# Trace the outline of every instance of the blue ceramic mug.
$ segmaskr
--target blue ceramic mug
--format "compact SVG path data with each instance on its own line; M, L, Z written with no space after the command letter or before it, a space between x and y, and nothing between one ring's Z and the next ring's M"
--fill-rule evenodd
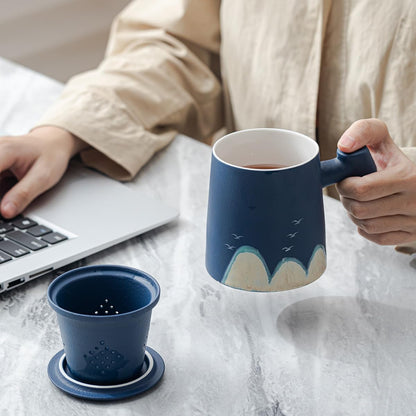
M71 375L75 380L95 385L116 385L136 379L140 375L145 357L145 351L152 311L160 296L160 289L156 280L148 274L136 269L118 265L99 265L78 268L62 274L49 285L48 292L49 303L57 315L65 354L66 364Z
M338 151L336 159L320 162L318 145L314 140L302 134L286 130L261 128L234 132L217 141L213 147L210 178L206 244L206 268L212 277L225 285L244 290L265 292L287 290L307 285L321 276L326 267L325 231L322 188L350 176L362 176L377 170L367 147L349 154Z

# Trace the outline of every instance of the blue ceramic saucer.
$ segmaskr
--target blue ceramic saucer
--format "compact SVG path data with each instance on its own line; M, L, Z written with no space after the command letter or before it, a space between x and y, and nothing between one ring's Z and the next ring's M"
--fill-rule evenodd
M63 391L75 397L92 400L104 401L119 400L141 394L155 386L164 374L165 366L162 357L154 350L149 347L146 347L145 359L142 374L136 379L122 384L114 385L95 385L82 382L75 379L68 370L64 350L59 351L50 361L48 367L48 374L51 381L54 385Z

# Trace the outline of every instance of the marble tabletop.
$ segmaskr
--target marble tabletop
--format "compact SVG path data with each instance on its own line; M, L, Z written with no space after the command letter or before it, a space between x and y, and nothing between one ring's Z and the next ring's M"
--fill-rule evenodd
M411 257L366 241L358 235L339 202L325 197L328 267L323 276L308 286L287 292L273 293L248 293L223 286L209 277L204 266L205 229L210 153L209 147L184 136L178 136L172 144L157 155L127 187L139 188L179 209L181 215L177 221L87 258L78 264L122 264L145 270L156 277L161 287L161 299L153 312L148 344L162 355L166 364L166 373L157 388L141 396L119 402L101 403L80 400L61 392L49 382L46 370L49 360L62 346L55 314L47 304L46 293L50 278L42 278L0 295L0 415L64 415L91 416L165 415L174 416L194 415L357 416L413 416L416 412L416 271L410 266ZM25 133L61 91L61 84L0 58L0 130L5 134Z

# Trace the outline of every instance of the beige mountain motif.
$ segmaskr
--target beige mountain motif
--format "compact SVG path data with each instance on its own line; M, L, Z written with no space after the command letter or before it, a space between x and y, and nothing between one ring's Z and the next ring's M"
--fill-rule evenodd
M294 258L286 258L279 263L269 283L269 275L263 259L260 253L256 250L248 246L240 247L232 259L222 282L226 285L236 288L252 291L267 292L288 290L300 287L308 284L314 281L322 275L326 267L326 254L323 245L319 245L314 249L307 271L304 267L301 262Z

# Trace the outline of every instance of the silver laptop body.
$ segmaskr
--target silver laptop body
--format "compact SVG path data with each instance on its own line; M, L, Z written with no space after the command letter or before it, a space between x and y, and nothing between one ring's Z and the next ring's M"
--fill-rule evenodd
M145 195L101 174L86 168L78 163L72 163L67 173L59 184L36 200L23 214L36 222L68 237L66 240L29 253L0 264L0 292L11 289L68 264L171 221L179 215L177 211ZM7 233L4 238L7 242Z

